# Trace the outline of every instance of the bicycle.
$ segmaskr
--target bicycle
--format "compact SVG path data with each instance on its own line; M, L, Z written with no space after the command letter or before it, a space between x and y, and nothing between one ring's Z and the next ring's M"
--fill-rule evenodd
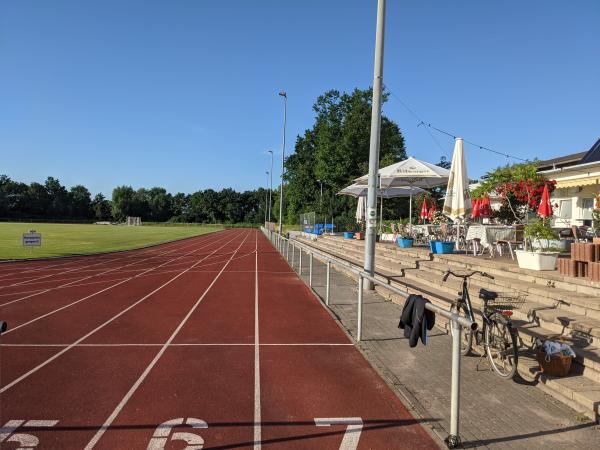
M469 330L464 330L463 339L461 345L461 355L468 355L472 351L474 335L478 346L483 342L485 352L481 357L487 356L494 371L498 376L504 379L512 379L517 371L518 358L517 345L517 331L513 326L511 318L515 302L506 299L500 304L494 304L498 297L498 293L481 288L478 296L483 300L483 309L480 313L483 320L483 327L474 332ZM453 303L450 310L471 320L475 320L473 309L468 289L468 279L477 274L490 279L494 279L494 277L482 271L473 271L468 274L460 275L448 270L441 279L445 283L450 275L462 279L462 289L458 297Z

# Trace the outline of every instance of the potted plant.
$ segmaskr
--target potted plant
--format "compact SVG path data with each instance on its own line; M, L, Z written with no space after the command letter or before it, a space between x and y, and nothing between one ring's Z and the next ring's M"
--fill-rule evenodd
M413 247L414 239L412 236L405 232L399 234L396 240L399 247L404 248L409 248Z
M364 226L364 222L362 220L358 225L358 229L355 233L354 238L358 240L364 240L365 238Z
M557 239L559 235L549 225L544 218L533 223L526 225L524 229L525 239L525 250L515 250L519 267L534 270L555 270L558 256L558 252L553 248L549 246L550 241ZM540 243L537 249L527 250L527 245L528 241L531 245L532 242Z

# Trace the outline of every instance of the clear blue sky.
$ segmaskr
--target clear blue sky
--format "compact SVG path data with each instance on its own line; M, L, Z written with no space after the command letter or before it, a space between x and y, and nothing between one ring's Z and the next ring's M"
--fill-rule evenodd
M163 186L172 192L227 187L244 190L264 184L269 159L264 150L281 148L282 99L276 94L283 89L289 93L287 152L292 150L295 137L313 124L312 103L324 90L366 88L372 84L376 0L289 0L51 1L3 0L0 5L0 172L26 182L55 176L68 186L79 183L109 195L114 185ZM527 158L546 158L588 149L600 135L600 1L502 1L388 0L384 82L424 120L486 146ZM440 147L394 97L384 106L384 112L401 126L410 155L434 162L445 152L451 156L453 140L436 133ZM503 163L506 159L466 146L467 158L471 178Z

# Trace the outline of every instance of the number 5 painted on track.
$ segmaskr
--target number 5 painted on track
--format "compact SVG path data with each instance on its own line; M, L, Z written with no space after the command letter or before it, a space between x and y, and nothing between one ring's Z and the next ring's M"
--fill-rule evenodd
M194 418L176 418L164 422L157 427L147 447L147 450L163 450L168 441L169 436L174 427L185 424L195 429L205 429L209 427L206 422L202 420ZM196 434L185 432L175 432L171 437L171 441L175 441L179 440L183 441L188 445L182 450L199 450L203 448L204 442L203 438Z
M339 448L341 450L357 450L360 436L363 426L363 420L359 417L350 417L348 418L315 418L315 426L347 425L347 427L342 441Z
M35 448L39 445L39 439L35 436L31 434L21 433L14 433L18 428L22 426L35 428L48 427L54 427L58 422L58 420L30 420L26 422L25 420L10 420L2 427L0 427L0 443L5 442L15 442L19 445L15 450L23 450Z

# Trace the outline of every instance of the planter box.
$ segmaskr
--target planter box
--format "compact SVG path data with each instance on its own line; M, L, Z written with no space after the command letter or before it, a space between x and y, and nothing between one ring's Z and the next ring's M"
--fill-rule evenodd
M432 240L428 242L430 243L429 244L430 250L432 254L436 254L437 252L436 244L441 241Z
M399 247L404 248L408 248L413 247L414 239L406 239L399 237L398 236L397 241Z
M365 238L365 236L363 232L357 232L356 234L355 232L354 238L358 240L364 240Z
M562 251L568 252L571 248L572 240L562 239L564 240L560 240L542 240L543 248L553 247ZM531 243L532 249L536 250L540 248L540 240L533 240Z
M452 254L454 251L455 243L453 242L436 241L435 244L436 253L439 254Z
M343 235L344 239L354 239L354 232L344 232Z
M544 253L521 250L515 250L519 267L522 268L541 271L546 270L555 270L558 256L558 253L552 253L548 252Z

